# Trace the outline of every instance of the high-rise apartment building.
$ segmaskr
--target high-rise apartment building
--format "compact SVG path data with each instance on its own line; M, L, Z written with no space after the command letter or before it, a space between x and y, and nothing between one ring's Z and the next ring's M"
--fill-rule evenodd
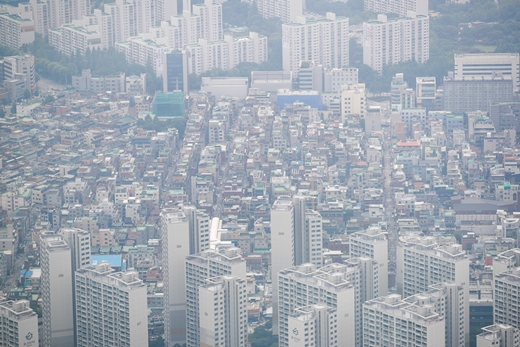
M65 241L62 236L50 233L45 233L41 235L40 245L41 277L41 290L43 323L42 334L42 342L44 346L55 347L67 347L74 346L73 288L73 276L71 260L71 249Z
M90 233L84 230L75 228L61 228L59 232L71 250L72 268L73 272L83 267L91 265L91 250Z
M440 314L435 312L432 305L411 304L402 300L400 294L390 294L390 295L370 300L363 304L363 346L366 347L406 345L430 347L445 347L445 342L444 336L445 330L445 319Z
M3 346L13 346L36 347L39 345L38 322L38 316L30 307L29 301L25 300L14 301L0 300L0 340Z
M465 297L465 290L464 286L459 285L452 283L442 283L431 286L429 291L405 298L404 301L422 306L431 305L433 310L445 319L445 335L446 339L445 344L446 347L464 347L470 344L465 333L469 328L469 316L466 317L468 301Z
M104 12L112 17L113 29L113 42L119 42L124 41L130 37L137 36L138 33L136 13L136 4L137 3L123 0L116 0L115 2L104 4Z
M454 79L458 81L467 80L466 81L487 79L493 75L500 75L509 77L513 82L513 86L515 90L519 90L520 86L520 53L466 53L462 54L454 54Z
M364 0L364 7L365 11L369 11L374 12L380 14L384 14L393 13L403 17L408 15L409 10L421 15L428 16L429 12L428 0Z
M325 68L339 68L348 67L349 63L349 20L345 17L338 17L333 13L328 12L325 19L321 19L317 20L300 17L297 22L282 25L282 40L283 70L297 73L300 67L302 61L312 61L317 65L321 65Z
M431 285L446 282L453 282L459 285L463 285L468 289L469 281L469 258L459 244L443 245L439 245L433 236L402 236L396 253L396 276L397 292L402 294L405 297L427 291Z
M428 109L428 110L434 107L436 96L436 77L416 77L416 103L418 107L422 107Z
M76 305L77 347L112 346L144 347L148 346L147 287L139 278L137 271L115 272L107 261L98 264L85 267L76 271L75 286Z
M17 7L9 6L7 11L3 12L0 8L0 34L0 44L10 47L18 49L24 44L29 44L33 42L35 38L35 23L32 17L32 12L30 8L31 6L27 4L23 5L21 4ZM31 12L22 11L22 9L26 9Z
M334 334L329 333L332 340L330 346L338 344L349 346L355 346L355 318L356 314L355 310L356 292L355 287L346 278L346 266L338 264L318 268L312 264L305 264L280 271L278 275L279 309L279 347L291 346L295 338L307 338L305 330L297 333L293 330L289 330L289 325L296 322L289 317L299 314L298 310L309 306L318 304L333 309L336 313L328 311L326 319L330 319L332 315L336 315L334 325ZM330 326L323 322L325 328ZM314 346L323 346L318 343Z
M516 269L498 274L493 278L494 286L494 320L495 324L506 324L514 327L520 329L520 269L516 267Z
M294 314L290 315L288 319L288 329L290 336L288 346L291 347L336 347L342 344L338 341L337 316L337 311L333 308L319 304L307 306L295 309Z
M363 23L363 63L369 66L377 72L382 73L384 66L400 63L413 60L420 64L425 63L429 58L429 17L413 13L409 13L407 17L392 19L388 19L386 15L379 15L377 20Z
M232 276L245 280L246 272L246 263L242 256L239 248L232 247L230 248L222 248L216 251L212 250L206 250L200 253L189 256L185 259L186 275L186 293L185 300L187 307L186 315L187 343L187 347L197 347L202 345L201 336L202 336L201 325L202 320L199 312L205 312L202 303L199 299L199 288L207 284L207 280L215 277L224 276ZM245 340L238 340L243 344ZM208 323L205 321L202 327ZM244 346L240 344L236 346Z
M292 198L288 196L280 196L272 206L271 213L271 271L273 290L273 329L276 329L278 300L277 293L277 273L282 270L293 266L308 263L312 263L318 266L322 266L322 220L321 215L317 212L306 208L306 198L303 196L296 196Z
M256 1L247 1L251 3L255 2L259 12L264 18L280 18L283 23L289 23L296 22L298 18L303 16L303 9L305 6L303 0L258 0Z
M192 15L200 16L201 20L201 26L200 30L201 34L200 38L210 41L218 41L223 39L222 5L211 0L204 0L204 4L197 4L192 6Z
M248 324L247 309L246 279L232 276L221 276L205 280L206 284L199 286L198 292L199 312L199 332L200 346L214 346L247 347Z
M354 258L364 257L372 259L376 261L380 267L378 270L377 296L382 296L388 294L388 241L386 236L382 231L380 227L372 226L364 231L353 233L350 237L350 256Z
M70 23L74 20L81 19L85 15L89 15L91 10L91 5L90 0L47 0L48 7L49 25L49 29L57 28L62 25Z
M496 324L482 328L483 332L477 336L476 341L476 346L479 347L520 347L520 330L516 328L509 325L501 324Z
M171 347L177 343L182 344L186 343L186 305L185 258L191 254L209 249L209 218L205 213L193 211L190 206L186 207L187 214L181 209L165 209L161 212L160 225L163 243L162 258L163 267L164 297L165 345Z

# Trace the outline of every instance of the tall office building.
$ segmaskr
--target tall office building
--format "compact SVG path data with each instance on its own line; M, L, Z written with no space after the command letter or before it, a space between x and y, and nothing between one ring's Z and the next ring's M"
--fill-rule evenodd
M43 316L42 341L44 346L55 347L67 347L74 346L73 288L73 283L71 257L71 252L70 248L64 240L62 236L50 233L43 233L40 242L41 280L42 314Z
M320 304L334 310L337 317L335 324L334 333L337 329L337 336L331 335L334 339L332 346L336 343L347 346L355 346L355 307L356 295L355 287L346 278L346 269L344 265L336 264L319 268L312 264L305 264L280 271L278 276L279 306L279 347L293 346L292 342L297 338L306 340L305 331L301 332L289 329L290 317L298 313L297 310L312 305Z
M305 263L312 263L318 266L322 266L322 220L321 215L317 212L306 208L306 198L302 196L296 196L293 198L286 196L281 196L274 203L271 210L271 271L273 291L273 330L276 334L277 328L278 298L277 273L282 270L293 266Z
M479 80L486 79L495 74L509 77L513 82L513 86L515 90L519 90L520 86L520 53L478 53L474 54L468 53L462 54L454 54L454 80L458 81L467 80Z
M340 345L340 341L338 341L337 316L337 311L333 308L319 304L307 306L295 309L295 311L288 319L288 330L290 335L288 347L336 347Z
M429 17L424 15L415 15L415 13L409 13L406 17L389 20L386 15L379 15L377 20L363 23L363 63L369 66L374 70L381 74L385 65L391 65L413 60L420 64L425 63L429 58Z
M76 295L76 303L77 347L111 346L148 347L147 288L135 271L115 272L107 261L98 264L85 267L76 271L75 289Z
M364 0L364 7L365 11L369 11L374 12L380 14L384 14L393 13L403 17L408 15L409 10L421 15L428 16L429 12L428 0Z
M188 96L188 68L187 55L185 51L177 50L172 50L172 51L165 53L163 68L164 68L163 74L163 89L164 93L179 90Z
M10 301L1 299L0 302L0 341L2 341L2 346L13 346L36 347L39 345L38 324L38 315L30 308L30 304L28 300Z
M368 301L363 304L363 347L390 346L402 345L406 346L445 347L445 339L442 338L445 332L445 319L439 314L435 312L432 305L411 304L402 300L400 294L389 294L391 295L381 297Z
M302 61L312 61L317 65L321 65L325 68L343 68L349 66L349 20L345 17L338 17L333 13L328 12L325 19L321 19L317 20L300 17L297 22L282 25L282 40L283 70L297 73L300 67Z
M199 287L207 284L206 280L220 276L232 276L245 280L246 272L246 263L242 256L239 248L232 247L230 248L222 248L216 251L212 250L208 250L187 257L185 261L186 271L186 293L185 300L187 307L186 315L187 319L186 323L187 333L187 347L197 347L202 345L201 336L201 317L199 313L205 311L198 296L199 292ZM204 325L208 324L205 321Z
M516 328L509 325L499 324L496 324L482 328L483 332L477 336L476 341L476 347L520 347L520 330Z
M209 217L205 214L197 211L193 212L190 208L186 206L187 215L182 209L165 209L161 212L160 225L163 244L162 255L164 291L164 302L165 346L171 347L177 343L182 344L186 343L186 298L185 280L186 276L184 262L186 257L194 253L203 251L209 248Z
M494 320L495 324L506 324L514 327L520 329L520 268L516 268L516 269L496 275L493 280L494 284Z
M247 343L248 325L247 306L246 283L245 279L232 276L221 276L205 280L206 284L199 286L198 295L200 321L199 326L200 346L213 346L246 347Z
M364 231L353 233L350 237L350 256L353 258L366 257L374 260L379 264L378 275L377 291L368 290L369 293L375 293L373 294L368 294L366 300L372 295L382 296L388 294L388 241L386 236L382 231L380 227L372 226Z
M469 327L469 317L466 316L468 301L465 297L465 290L463 286L452 283L441 283L436 285L431 286L429 291L405 298L404 301L420 306L431 305L434 311L444 318L445 322L445 335L446 339L445 344L446 347L464 347L470 344L466 339L465 332Z
M428 110L435 106L436 92L436 77L416 77L416 101L417 107L425 108Z

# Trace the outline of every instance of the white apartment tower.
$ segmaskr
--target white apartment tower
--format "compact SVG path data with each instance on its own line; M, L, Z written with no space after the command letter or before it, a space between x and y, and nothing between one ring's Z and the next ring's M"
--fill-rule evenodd
M76 295L76 303L77 347L112 346L148 347L147 287L139 278L137 271L115 272L109 262L103 262L98 264L85 267L76 271L75 289Z
M62 25L70 23L74 20L81 19L85 15L90 14L91 8L90 0L47 0L48 7L49 29L57 28Z
M372 295L377 295L373 297L386 295L388 292L388 241L386 236L378 226L372 226L365 230L355 233L350 236L350 256L353 258L366 257L374 260L379 264L378 275L377 291L367 288L367 292L368 292L364 301L370 299ZM369 272L367 278L372 277Z
M520 248L515 248L503 252L497 255L495 259L493 259L493 278L500 274L503 273L514 270L518 267L520 267Z
M385 65L390 65L413 60L420 64L425 63L429 58L429 17L411 12L406 18L388 19L386 15L378 15L378 20L363 23L363 63L369 66L374 70L381 74Z
M277 312L278 303L277 298L277 273L282 270L293 266L308 263L312 263L318 266L322 266L322 218L319 213L306 207L306 198L303 196L296 196L293 198L286 196L281 196L274 203L271 210L271 271L273 290L273 328L276 332Z
M84 230L75 228L61 228L59 232L69 247L71 251L72 267L73 272L83 267L91 265L91 248L90 233Z
M113 29L113 37L112 42L119 42L127 40L130 37L136 36L139 34L137 26L136 3L123 0L116 0L116 2L104 4L104 12L112 17Z
M185 268L184 263L187 256L194 253L203 251L209 248L209 217L205 214L194 211L189 207L185 207L187 214L181 209L164 209L161 213L160 223L163 245L163 257L162 261L163 267L164 297L165 345L171 347L177 343L182 344L186 343L186 309Z
M493 280L494 284L494 324L506 324L514 327L520 329L520 268L516 268L516 269L496 275Z
M429 12L428 0L364 0L364 10L382 14L392 13L397 14L402 17L407 16L408 12L412 11L418 14L428 16Z
M213 0L205 0L203 4L199 4L193 5L192 14L200 16L201 20L201 36L199 37L210 41L219 41L223 39L222 5L218 3L214 3Z
M232 276L221 276L205 280L206 284L199 286L198 294L200 325L200 346L247 347L247 341L248 327L247 308L246 279Z
M336 310L321 304L317 304L295 309L295 313L289 316L288 321L289 340L288 347L336 347L341 345L338 339L338 334L337 323L338 319Z
M469 258L459 244L443 245L439 245L433 236L402 236L396 250L396 265L397 269L396 278L397 292L402 294L406 297L423 292L428 291L430 285L446 282L453 282L468 288L469 282Z
M454 54L454 79L459 81L464 80L470 81L475 80L489 79L492 75L502 75L512 79L514 90L520 90L520 53L480 53L474 54L466 53L464 54Z
M439 245L433 236L402 236L396 250L396 278L397 292L402 293L405 298L409 296L428 291L430 286L446 282L453 283L464 287L465 312L465 316L469 318L469 257L462 249L460 244ZM465 325L465 343L469 344L469 320Z
M356 294L355 287L347 280L345 266L339 264L318 268L312 264L305 264L280 271L278 276L279 306L279 347L291 346L291 341L295 335L294 328L290 332L289 327L290 322L294 325L295 321L289 318L298 313L298 309L318 304L335 310L336 320L334 330L338 335L331 334L330 336L333 340L330 345L340 344L346 346L355 346L355 310ZM304 330L296 337L306 338Z
M74 345L73 290L73 276L71 260L71 250L61 235L45 233L41 235L40 246L41 272L41 286L42 308L43 319L42 340L44 346L55 347L68 347Z
M25 300L14 301L0 300L0 341L2 341L2 345L11 346L37 347L39 342L38 327L38 316L30 307L29 301Z
M520 347L520 330L516 328L509 325L499 324L496 324L482 328L483 332L476 337L476 347Z
M321 19L317 20L300 17L297 22L282 25L282 38L283 70L297 73L300 67L302 61L312 61L317 65L321 65L325 68L339 68L348 67L349 63L349 20L345 17L338 17L333 13L328 12L325 19Z
M242 256L239 248L231 247L229 248L221 248L216 251L212 250L208 250L187 257L185 261L186 271L186 295L185 300L187 307L186 315L187 319L186 323L187 333L187 347L197 347L202 345L201 338L201 318L199 313L204 311L198 296L200 286L207 284L206 280L216 277L223 276L233 276L245 280L246 274L246 263Z
M389 294L391 295L381 297L368 301L363 304L363 347L394 346L410 346L441 347L445 347L445 339L442 338L445 332L445 321L443 317L434 311L432 305L411 304L402 300L400 294Z
M431 286L429 291L405 298L404 301L420 306L431 305L434 311L444 318L445 322L445 335L446 339L445 344L446 347L465 347L470 343L466 339L465 332L469 327L468 317L465 316L467 301L465 298L465 290L463 286L452 283L442 283Z
M280 18L282 22L287 24L289 23L296 22L298 18L303 16L304 0L255 0L259 13L265 18ZM247 1L251 3L254 1Z

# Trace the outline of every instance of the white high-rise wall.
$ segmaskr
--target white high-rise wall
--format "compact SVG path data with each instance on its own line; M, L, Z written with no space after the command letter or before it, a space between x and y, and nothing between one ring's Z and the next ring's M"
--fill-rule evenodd
M305 307L295 309L295 313L289 316L288 321L288 328L290 336L288 346L291 347L336 347L342 344L338 341L337 312L334 308L331 308L324 305L316 304Z
M247 306L246 283L245 279L232 276L223 276L214 278L207 279L206 284L199 286L198 294L199 308L200 328L199 333L201 346L228 346L245 347L248 345L247 341L248 327Z
M0 341L2 341L2 345L9 346L18 346L37 347L39 342L38 323L38 315L30 308L30 304L28 300L11 301L0 299Z
M464 347L470 343L466 340L465 331L469 318L465 314L467 310L468 301L465 297L465 290L464 286L451 283L441 283L432 286L429 291L408 297L404 301L422 306L427 305L433 306L433 310L445 319L445 327L446 347Z
M74 20L81 19L83 15L87 15L90 14L91 7L90 0L47 0L48 8L49 25L49 29L57 28L62 25L70 23Z
M283 23L287 23L296 22L298 18L303 16L303 10L305 5L303 0L257 0L255 1L246 1L251 3L255 2L259 12L264 18L280 18Z
M231 247L229 248L221 248L216 251L212 250L206 250L200 253L192 255L186 258L185 262L186 270L186 293L185 300L187 307L186 315L187 341L187 347L196 347L201 346L201 322L199 313L205 310L198 298L199 287L207 283L206 280L215 277L228 275L237 277L245 280L246 274L246 263L242 256L240 248Z
M509 325L501 324L496 324L482 328L483 332L476 337L476 346L479 347L520 347L520 330L516 328Z
M405 298L409 296L428 291L429 286L441 283L448 282L463 286L465 291L464 296L466 302L465 307L465 315L469 318L469 257L459 244L439 245L433 236L402 236L396 250L396 278L397 292L402 293ZM469 344L469 321L466 321L465 328L465 341Z
M312 264L304 264L299 266L286 269L280 272L278 277L279 305L279 347L289 346L291 337L295 334L289 330L289 317L295 314L297 309L311 305L320 304L336 310L337 316L337 341L343 346L355 346L355 316L356 289L346 278L346 266L338 264L319 268Z
M445 322L444 318L433 310L433 306L427 305L411 304L402 300L400 294L389 294L391 295L381 297L368 301L363 304L363 347L389 346L404 345L431 347L445 347L445 342L444 336L445 330Z
M395 64L412 60L420 64L425 63L429 58L429 16L417 15L413 13L409 13L407 18L387 19L386 15L378 15L378 19L374 21L363 23L363 63L369 66L377 72L382 73L384 66Z
M296 22L282 25L282 40L283 70L297 73L299 69L301 61L312 61L317 65L321 65L325 68L339 68L348 67L349 63L349 22L348 18L336 16L334 13L326 13L326 18L318 20L301 18Z
M90 233L84 230L75 228L61 228L59 232L71 250L72 268L73 272L83 267L91 265L91 248Z
M378 226L372 226L365 230L355 233L350 236L350 256L353 258L364 257L373 259L378 263L379 267L378 272L377 295L382 296L388 294L388 241L386 236ZM372 289L367 291L375 293Z
M99 264L85 267L76 271L75 289L76 305L77 347L111 346L148 347L148 330L147 287L138 277L138 273L134 271L116 272L112 269L110 263L104 262Z
M186 257L190 255L190 228L188 220L183 212L171 209L166 209L161 212L160 226L163 244L162 255L164 291L164 316L165 346L170 347L177 343L183 345L186 341L186 330L185 269L184 262Z
M369 11L382 14L393 13L397 14L401 16L407 16L408 11L412 11L418 14L427 16L429 14L428 7L428 0L364 0L364 7L365 11Z
M25 4L19 4L19 7L5 6L0 12L0 44L18 49L24 44L29 44L33 42L35 38L35 23L32 17L31 5ZM7 11L1 11L7 8Z
M42 341L44 346L55 347L69 347L74 345L73 289L71 250L61 235L49 234L43 234L40 241L41 277L41 287L42 309L43 318Z
M508 271L497 275L493 277L494 287L494 324L507 324L520 329L520 268L515 268L514 270Z
M294 207L291 197L283 196L276 200L271 209L271 271L273 299L273 331L275 334L278 330L278 273L282 270L286 269L294 265L294 247L295 243L294 234Z
M366 112L366 91L364 82L358 84L348 85L344 85L341 90L340 94L341 100L341 112L342 122L345 123L350 115L355 115L359 117L363 117Z

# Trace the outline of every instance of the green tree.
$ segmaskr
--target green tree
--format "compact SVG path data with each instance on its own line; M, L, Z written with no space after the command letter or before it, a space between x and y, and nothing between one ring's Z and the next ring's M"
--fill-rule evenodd
M11 109L11 114L17 114L17 107L16 102L13 102Z
M149 340L149 347L164 347L165 343L163 338L161 337L159 337L153 340Z
M31 93L27 88L24 92L23 98L25 99L29 99L31 97Z
M5 111L3 107L0 107L0 118L5 118Z

